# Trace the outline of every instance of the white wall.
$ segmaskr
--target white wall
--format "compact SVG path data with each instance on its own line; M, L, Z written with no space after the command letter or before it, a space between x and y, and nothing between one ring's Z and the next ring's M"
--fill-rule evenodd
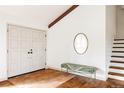
M117 6L117 33L116 31L117 35L116 33L116 38L120 38L123 39L124 37L124 9L123 9L119 6Z
M99 68L99 70L97 73L97 78L100 79L105 80L106 78L106 68L105 49L105 27L105 6L94 6L82 5L84 6L80 6L64 18L54 26L48 31L47 46L47 63L48 67L59 69L60 69L60 67L61 63L68 62L74 63L87 65L94 66ZM78 33L84 33L86 34L88 38L89 44L87 52L83 55L79 55L74 51L73 44L73 40L75 36Z
M116 34L116 6L106 6L106 74L108 74L110 61L111 60L112 50L113 43L114 37Z
M49 30L47 41L48 39L47 48L47 66L55 68L60 69L60 67L61 63L65 62L69 62L82 64L94 66L98 67L100 69L97 74L97 78L100 79L105 80L106 78L106 71L107 73L106 65L106 61L107 55L106 51L109 51L104 48L108 47L104 44L107 44L106 40L107 40L105 35L107 30L105 28L106 25L104 24L106 23L105 18L106 14L106 10L105 6L80 6L76 9L70 14L63 19ZM39 29L43 30L47 30L47 27L42 26L40 23L41 22L36 22L35 19L26 19L21 17L17 17L9 15L4 14L0 12L1 13L0 18L0 62L1 60L0 69L0 81L8 79L7 78L7 56L6 52L7 48L7 23L15 24L25 26ZM80 32L82 32L86 34L88 38L89 42L89 46L87 51L86 54L82 55L77 55L73 47L73 40L75 35ZM111 41L111 38L108 39ZM108 46L109 47L112 45Z
M17 17L9 15L3 14L5 13L0 12L0 81L6 80L7 78L7 25L8 23L13 24L24 26L28 27L35 28L43 30L47 30L47 27L43 26L39 23L34 20L36 19L32 19L28 20L30 19L27 20L26 18L22 17Z
M4 20L4 16L0 15L1 16L0 19L0 62L1 60L0 69L0 81L8 79L7 78L7 53L6 55L7 51L7 44L6 39L7 41L6 37L7 39L6 35L7 35L5 21Z

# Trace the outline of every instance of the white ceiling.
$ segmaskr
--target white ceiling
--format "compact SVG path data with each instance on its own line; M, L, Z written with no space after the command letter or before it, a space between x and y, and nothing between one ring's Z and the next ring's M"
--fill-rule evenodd
M33 6L0 6L0 11L5 13L5 14L14 16L21 17L27 19L35 19L35 21L39 21L37 22L41 21L41 25L46 26L56 18L70 7L70 5L39 5L35 6L31 5Z

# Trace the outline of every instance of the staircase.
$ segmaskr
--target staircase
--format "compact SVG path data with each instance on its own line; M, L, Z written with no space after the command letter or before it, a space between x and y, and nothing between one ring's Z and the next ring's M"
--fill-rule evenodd
M108 77L114 79L120 80L124 80L124 39L114 39L112 52L111 61L109 69L109 72L108 75L109 73Z

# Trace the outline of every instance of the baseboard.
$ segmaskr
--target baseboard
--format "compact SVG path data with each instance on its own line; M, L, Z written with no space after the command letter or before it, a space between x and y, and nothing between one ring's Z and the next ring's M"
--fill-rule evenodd
M61 69L53 67L48 66L44 69L52 69L56 70L61 71Z
M8 80L7 78L0 78L0 82Z
M45 70L47 68L44 68L36 70L29 72L28 72L21 74L14 76L8 77L8 79L20 76L27 74L33 73L38 71Z

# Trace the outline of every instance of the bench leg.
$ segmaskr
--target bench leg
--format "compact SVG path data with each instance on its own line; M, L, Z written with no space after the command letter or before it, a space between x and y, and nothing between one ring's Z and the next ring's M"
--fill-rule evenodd
M62 68L61 66L61 70L62 72Z
M96 71L94 74L94 79L96 79Z
M68 73L68 69L67 67L67 71Z

